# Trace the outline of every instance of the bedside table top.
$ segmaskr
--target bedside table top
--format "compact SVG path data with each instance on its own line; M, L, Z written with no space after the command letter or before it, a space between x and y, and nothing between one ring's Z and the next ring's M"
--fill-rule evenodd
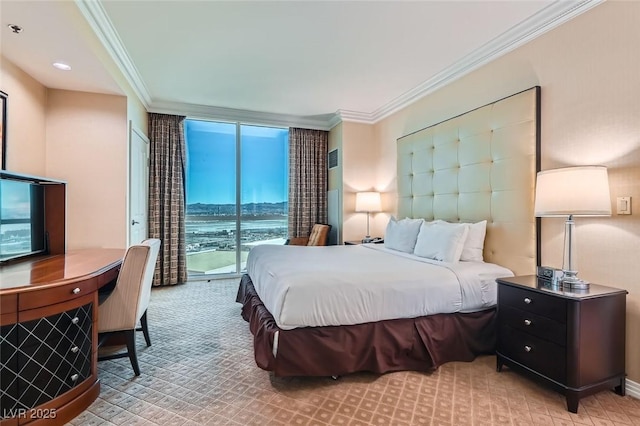
M589 289L584 290L564 288L561 286L553 286L546 281L541 279L534 275L521 276L500 278L496 281L500 284L529 289L535 291L546 294L552 294L560 297L579 300L607 296L614 294L622 293L627 294L626 290L590 283Z
M369 244L383 244L385 240L379 237L377 237L366 243L364 243L363 240L346 240L342 243L345 245L350 245Z

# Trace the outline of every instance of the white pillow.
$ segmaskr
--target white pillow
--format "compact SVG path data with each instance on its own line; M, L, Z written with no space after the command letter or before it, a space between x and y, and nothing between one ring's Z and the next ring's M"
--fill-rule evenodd
M476 261L483 262L483 253L487 221L483 219L483 221L468 224L469 231L463 249L460 260L465 261Z
M386 230L384 240L384 247L412 254L421 225L423 223L423 219L411 219L407 218L398 221L392 216L389 221Z
M415 246L414 250L414 254L418 256L451 263L459 261L469 229L468 224L445 224L438 221L433 223L426 223L421 226Z
M468 227L468 233L460 258L461 261L476 261L483 262L483 256L484 242L486 234L486 227L487 221L485 220L475 223L451 223L438 220L438 223L449 225L464 225Z

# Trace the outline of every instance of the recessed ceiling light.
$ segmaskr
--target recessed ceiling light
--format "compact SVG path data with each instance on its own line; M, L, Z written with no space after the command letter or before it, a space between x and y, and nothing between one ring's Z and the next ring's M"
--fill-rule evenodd
M52 64L55 68L62 70L68 71L71 70L71 66L65 63L60 62L56 62Z

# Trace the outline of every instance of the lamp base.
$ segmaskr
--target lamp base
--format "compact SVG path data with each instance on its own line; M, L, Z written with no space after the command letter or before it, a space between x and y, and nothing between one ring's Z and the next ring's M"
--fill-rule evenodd
M565 223L564 255L563 258L563 276L560 281L564 288L579 290L589 290L589 282L583 280L577 277L577 273L578 273L575 260L576 254L576 242L573 236L575 232L575 223L573 219L573 215L569 215Z
M576 277L575 275L565 275L561 280L561 285L566 288L572 289L585 290L589 289L590 284L589 282Z
M361 241L363 243L370 243L373 239L374 238L370 238L372 237L368 235L364 237Z

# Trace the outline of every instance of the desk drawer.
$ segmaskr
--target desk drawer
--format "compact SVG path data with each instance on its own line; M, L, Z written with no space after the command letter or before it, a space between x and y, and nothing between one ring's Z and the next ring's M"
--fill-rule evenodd
M4 314L13 313L17 312L17 294L8 294L0 296L0 313Z
M11 324L17 322L17 314L18 298L17 294L9 294L0 296L0 325L6 325Z
M498 353L511 359L559 383L566 383L566 351L564 347L513 328L506 325L500 325L498 332L498 340L497 349Z
M96 291L98 278L91 278L86 280L66 285L39 290L23 292L19 294L18 302L19 310L22 311L42 307L72 300L86 295Z
M508 306L529 312L566 324L566 300L561 298L543 294L533 291L516 288L506 285L500 285L498 288L498 302L500 309L505 306Z
M566 346L566 324L529 312L518 309L508 306L500 306L499 313L500 318L499 323L506 324L527 333L544 339L549 340L562 346Z

